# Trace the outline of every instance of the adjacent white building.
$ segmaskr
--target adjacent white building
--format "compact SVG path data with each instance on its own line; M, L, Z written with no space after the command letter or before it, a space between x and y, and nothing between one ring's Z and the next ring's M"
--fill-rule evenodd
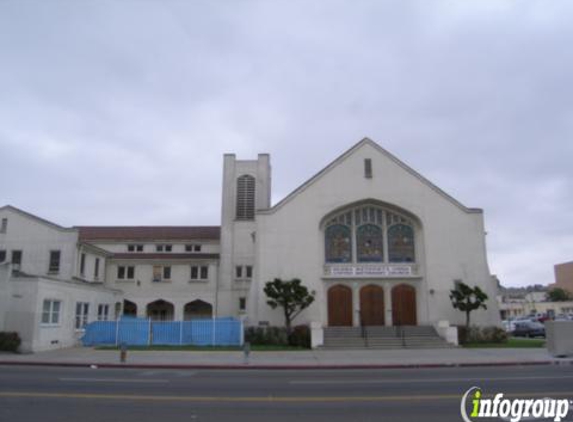
M101 319L114 319L122 314L166 320L183 320L216 316L243 317L248 324L283 325L282 313L267 306L263 290L266 280L300 278L316 295L316 301L296 319L297 323L315 322L323 326L394 325L434 325L445 319L453 324L463 323L464 315L452 308L448 294L457 282L480 286L490 297L487 310L476 311L471 320L480 325L498 324L497 287L487 265L483 211L465 207L375 143L365 138L273 207L271 203L271 171L269 154L260 154L256 160L237 160L232 153L224 156L221 227L82 227L64 228L10 206L0 208L0 292L0 331L19 331L24 340L23 350L43 350L75 344L85 322Z

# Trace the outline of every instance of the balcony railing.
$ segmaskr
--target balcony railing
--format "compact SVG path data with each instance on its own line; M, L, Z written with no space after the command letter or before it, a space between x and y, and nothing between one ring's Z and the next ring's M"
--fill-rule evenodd
M324 276L327 277L334 278L357 277L357 278L364 277L388 278L405 277L416 277L420 276L419 269L417 264L404 263L386 264L370 264L372 263L364 264L334 264L326 264L324 267Z

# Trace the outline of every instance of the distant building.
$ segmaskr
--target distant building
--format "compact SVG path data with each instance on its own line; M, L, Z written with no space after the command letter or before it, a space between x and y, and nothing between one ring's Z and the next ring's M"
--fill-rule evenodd
M444 320L463 325L466 315L452 307L449 294L458 282L479 286L489 295L488 308L472 314L472 322L482 325L498 324L497 283L488 270L482 209L467 208L375 143L365 138L275 205L271 206L271 171L269 154L260 154L256 160L237 160L232 153L224 156L221 227L62 227L10 206L0 207L0 294L0 330L20 331L24 350L42 350L72 345L78 340L85 323L130 315L162 320L183 320L216 316L242 317L247 324L283 325L282 313L267 306L263 290L266 280L300 278L316 295L316 301L297 318L296 323L316 322L323 326L396 325L432 325Z
M534 316L544 316L553 317L573 314L573 301L553 302L547 300L547 291L527 291L524 289L517 289L502 289L501 294L497 296L501 319L513 319L521 317Z
M567 291L573 295L573 261L569 262L554 265L555 283L550 286L553 288L561 288Z

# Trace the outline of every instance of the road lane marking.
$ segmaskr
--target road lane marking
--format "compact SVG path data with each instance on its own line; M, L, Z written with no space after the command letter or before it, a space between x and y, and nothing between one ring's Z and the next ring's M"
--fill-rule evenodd
M169 380L165 379L131 379L109 378L59 378L59 381L66 382L84 382L91 383L89 382L100 383L169 383Z
M506 381L543 380L566 379L572 379L573 376L523 376L519 377L506 377L488 378L484 377L476 378L447 378L425 379L388 379L366 380L347 380L343 379L337 380L292 380L287 383L293 385L326 385L330 384L334 385L341 384L381 384L414 383L437 383L466 382L464 381L477 382Z
M139 371L138 376L148 377L160 375L168 376L181 377L188 377L195 376L197 372L191 371L177 371L169 370L171 371L160 370L156 370L154 371L148 371L140 372Z
M81 393L54 393L32 392L0 392L0 398L38 398L63 399L119 400L169 402L181 402L206 403L210 402L221 403L225 402L234 403L238 402L259 403L270 403L275 402L279 403L346 402L374 402L407 401L452 400L461 400L461 394L410 395L382 396L310 396L240 396L236 397L198 396L166 396L111 394ZM569 397L573 396L573 391L565 392L531 392L503 394L506 397Z

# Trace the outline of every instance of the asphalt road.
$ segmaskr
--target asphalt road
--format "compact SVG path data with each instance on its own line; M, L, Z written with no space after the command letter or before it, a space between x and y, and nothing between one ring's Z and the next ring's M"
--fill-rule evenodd
M460 401L464 391L473 386L481 387L485 394L504 393L506 397L540 398L548 397L573 399L573 366L548 366L366 370L187 370L99 369L80 368L0 366L0 422L35 421L48 422L135 421L139 422L206 421L287 421L291 422L314 421L460 421ZM565 420L573 421L573 407Z

